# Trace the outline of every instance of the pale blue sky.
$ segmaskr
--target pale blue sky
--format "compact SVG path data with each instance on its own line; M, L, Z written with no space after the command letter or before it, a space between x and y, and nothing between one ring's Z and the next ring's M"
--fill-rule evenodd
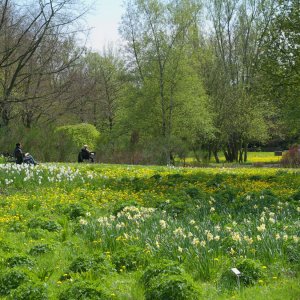
M91 30L87 44L87 46L92 48L94 50L102 50L105 45L110 42L117 43L119 38L118 29L118 25L121 20L121 16L123 12L123 8L122 6L123 0L96 0L92 10L86 18L87 24L90 27L95 27Z

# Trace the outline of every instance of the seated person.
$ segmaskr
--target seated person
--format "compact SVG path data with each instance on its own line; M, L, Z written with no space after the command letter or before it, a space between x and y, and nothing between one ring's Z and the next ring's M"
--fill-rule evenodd
M31 153L25 153L25 155L23 159L23 162L29 164L37 165L37 163L34 159L30 154Z
M20 143L17 143L15 148L14 151L13 155L16 160L16 164L20 164L24 163L36 165L37 163L34 159L29 153L25 153L25 156L24 153L22 150L21 145Z
M80 151L78 155L78 162L80 163L84 161L85 160L91 160L89 161L94 162L94 152L92 152L88 150L88 146L86 145L84 145L82 149Z
M14 154L13 154L16 160L16 164L22 164L23 162L23 152L21 148L21 144L19 143L17 143L15 148L14 150Z

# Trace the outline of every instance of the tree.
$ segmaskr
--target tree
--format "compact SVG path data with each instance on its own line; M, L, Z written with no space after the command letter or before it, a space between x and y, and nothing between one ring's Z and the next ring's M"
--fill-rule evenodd
M126 50L128 57L128 68L131 72L136 92L130 107L135 107L136 115L141 116L140 128L144 128L142 135L147 133L161 145L159 152L163 155L162 161L169 164L173 146L173 141L178 138L178 127L184 132L184 124L188 123L181 119L190 120L193 125L195 118L198 120L205 107L205 100L204 93L197 81L192 88L195 94L187 93L190 79L197 76L193 69L186 66L190 63L187 44L189 31L197 19L201 7L197 1L162 1L154 0L148 1L138 0L128 2L127 9L122 21L121 32L127 43ZM207 118L208 114L204 112L203 119ZM200 128L201 121L197 124ZM196 104L193 108L191 103ZM194 72L192 76L189 72ZM193 120L188 118L193 116Z
M273 16L271 25L268 31L268 35L264 41L264 51L260 58L261 74L259 87L263 95L275 104L278 109L278 122L283 121L285 124L284 128L285 132L299 139L300 133L300 76L299 72L300 68L300 1L278 1L278 6L276 12Z
M264 120L264 111L266 104L261 102L260 98L254 97L253 86L256 79L259 58L262 51L262 47L274 10L274 1L230 0L220 1L209 2L209 11L211 15L212 27L209 50L214 54L208 61L204 61L204 69L210 73L206 77L206 87L211 100L211 108L215 113L214 124L217 129L216 134L216 139L212 141L212 148L215 155L221 147L224 152L227 161L247 161L247 149L249 141L258 140L263 141L266 137L266 124Z
M41 99L41 93L36 93L39 89L34 88L35 82L41 83L45 76L51 74L58 74L78 58L78 53L70 52L61 60L56 64L55 58L60 47L67 41L73 25L78 21L84 10L79 13L75 14L76 8L80 3L80 1L66 0L60 0L34 1L25 2L20 5L11 0L0 1L0 75L0 85L0 108L2 119L2 125L7 126L10 120L16 116L15 104L24 103L28 100ZM25 113L27 120L25 124L30 120L32 112L28 112L25 106ZM51 88L49 94L54 93Z

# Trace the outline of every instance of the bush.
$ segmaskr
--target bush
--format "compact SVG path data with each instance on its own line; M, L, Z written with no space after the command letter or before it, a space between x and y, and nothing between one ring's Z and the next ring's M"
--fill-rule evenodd
M47 253L51 251L51 247L49 245L45 244L39 244L41 245L37 245L33 247L29 250L29 254L35 256Z
M96 127L90 124L84 123L80 124L61 126L55 129L55 133L57 137L59 149L58 158L59 161L77 161L77 155L80 149L84 144L88 144L89 148L93 150L96 148L100 135Z
M296 146L291 147L288 151L284 153L282 158L281 161L282 166L287 167L299 167L300 165L300 146L298 145L294 145Z
M238 261L237 260L236 267L241 273L240 278L240 285L243 286L248 286L253 285L260 279L264 278L265 276L262 266L260 262L250 259L242 259ZM230 270L226 270L221 276L219 283L219 284L222 288L231 289L237 288L238 286L237 276Z
M70 204L64 211L64 213L68 215L70 219L75 219L82 216L85 216L86 211L85 210L80 204Z
M23 272L18 270L10 270L0 275L0 295L6 295L10 294L11 290L15 289L28 279L27 275Z
M9 299L18 300L47 300L48 298L46 287L40 284L35 284L29 283L27 284L19 286L16 290L12 291L14 292L10 295Z
M152 279L153 279L157 276L164 274L165 275L179 275L183 274L184 271L180 266L178 262L176 262L168 260L163 260L159 262L158 263L152 264L146 268L141 278L141 281L146 288L148 288Z
M59 298L59 300L74 299L79 300L83 299L104 300L109 300L111 299L107 293L101 289L98 285L94 284L94 285L88 282L84 281L77 281L79 282L70 283L64 291L60 293Z
M25 256L13 256L6 259L5 263L8 267L23 266L33 267L34 263L33 262L29 257Z
M39 228L52 232L61 230L61 226L57 223L54 221L50 220L46 220L38 218L34 218L28 221L27 225L30 228Z
M118 272L129 271L133 271L138 269L138 267L147 265L148 261L147 257L146 257L142 248L133 246L129 246L129 247L124 248L117 251L113 254L112 261L115 266L115 267Z
M200 293L196 288L193 282L189 277L181 275L170 275L163 274L154 277L150 282L150 286L145 290L145 299L148 300L191 300L195 299L195 300L200 298Z

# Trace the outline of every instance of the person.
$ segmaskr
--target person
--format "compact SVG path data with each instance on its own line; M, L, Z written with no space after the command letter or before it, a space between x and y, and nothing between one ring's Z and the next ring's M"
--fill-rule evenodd
M91 152L88 148L88 145L84 145L82 149L80 151L78 155L78 162L80 163L84 161L85 160L91 160L89 161L94 162L94 157L93 159L94 153L95 152Z
M16 146L14 150L14 156L16 160L16 164L22 164L24 160L23 157L23 152L21 148L21 144L20 143L16 143Z
M23 163L36 165L38 164L34 159L29 153L25 153L25 155L22 150L21 145L20 143L17 143L14 152L14 156L16 160L16 164L21 164Z
M23 159L23 162L29 164L37 165L37 163L32 156L32 155L29 154L31 153L26 153Z

